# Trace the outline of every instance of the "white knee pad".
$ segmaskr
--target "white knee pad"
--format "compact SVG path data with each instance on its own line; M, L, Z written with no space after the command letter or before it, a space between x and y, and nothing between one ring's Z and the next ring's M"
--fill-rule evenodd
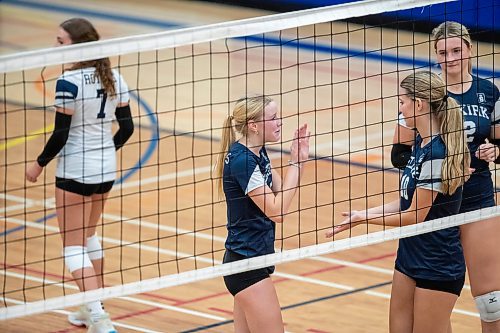
M104 252L102 249L101 244L96 233L92 236L87 238L87 250L89 258L92 260L102 259L104 256Z
M63 248L63 254L65 263L70 272L72 273L77 270L82 269L85 267L93 267L88 255L86 248L82 246L68 246Z
M485 322L494 322L500 320L500 291L494 291L480 296L474 297L476 305L479 311L481 320Z

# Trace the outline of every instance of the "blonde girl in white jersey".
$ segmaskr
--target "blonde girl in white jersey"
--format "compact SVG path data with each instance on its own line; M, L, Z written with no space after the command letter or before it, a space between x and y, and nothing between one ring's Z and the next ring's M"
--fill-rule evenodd
M56 111L54 131L38 158L28 166L26 173L27 181L36 182L43 169L55 156L59 154L56 174L56 209L60 232L62 237L65 263L82 292L103 287L103 251L96 233L96 226L116 176L116 152L132 135L134 127L130 110L128 88L120 74L112 69L108 58L75 63L58 78L56 85L55 107ZM100 300L83 305L78 311L70 314L67 319L75 325L88 327L88 332L97 333L116 333L108 314L104 311ZM61 23L56 39L59 46L95 41L99 40L99 35L90 22L81 18L74 18ZM113 136L111 124L116 119L119 124L119 130Z

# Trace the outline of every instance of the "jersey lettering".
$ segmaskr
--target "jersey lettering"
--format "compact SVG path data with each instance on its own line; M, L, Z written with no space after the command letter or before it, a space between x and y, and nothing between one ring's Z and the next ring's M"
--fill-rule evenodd
M487 113L488 109L485 107L481 105L462 104L464 105L461 105L461 109L463 113L464 116L478 116L484 118L489 119L489 117Z
M85 84L91 84L100 83L99 77L93 73L86 73L84 74L83 75Z

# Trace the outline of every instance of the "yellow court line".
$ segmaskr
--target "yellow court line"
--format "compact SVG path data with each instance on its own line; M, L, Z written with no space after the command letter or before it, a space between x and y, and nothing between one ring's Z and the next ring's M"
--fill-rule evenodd
M6 142L2 143L0 143L0 151L2 151L24 143L27 141L31 140L42 134L49 133L47 132L52 132L54 128L54 124L51 124L47 126L34 131L28 134L27 136L14 139L10 140L6 140Z

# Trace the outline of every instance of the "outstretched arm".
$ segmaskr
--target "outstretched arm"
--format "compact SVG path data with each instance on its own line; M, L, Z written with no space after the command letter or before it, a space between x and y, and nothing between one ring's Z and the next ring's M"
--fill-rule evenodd
M360 224L367 223L377 225L390 226L394 227L399 226L404 226L422 222L424 221L438 192L427 189L417 187L411 207L402 212L398 211L391 211L379 212L380 209L370 212L370 210L351 213L351 212L341 214L348 217L345 220L326 233L326 237L332 237L333 235L349 229ZM393 208L400 201L396 200L386 205ZM382 208L386 206L378 206Z

